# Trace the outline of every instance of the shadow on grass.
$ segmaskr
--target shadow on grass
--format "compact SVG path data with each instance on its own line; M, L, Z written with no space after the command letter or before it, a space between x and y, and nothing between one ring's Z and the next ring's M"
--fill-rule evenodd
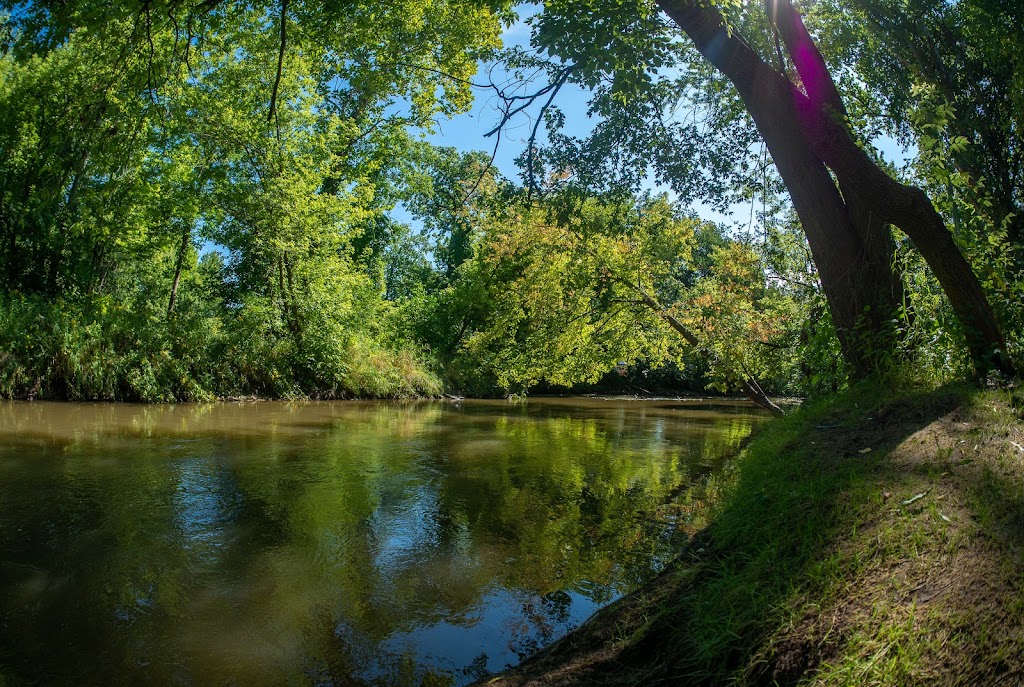
M759 674L737 674L750 669L753 648L783 621L783 611L792 597L824 595L841 572L837 544L864 519L864 509L879 505L879 478L889 451L911 435L958 407L962 395L949 389L887 401L879 390L865 387L827 406L810 407L772 425L748 447L734 490L706 534L702 553L690 552L692 562L680 561L692 578L618 659L635 670L647 685L662 682L713 683L767 679L786 681L803 673L812 656L789 656L790 665L763 666Z

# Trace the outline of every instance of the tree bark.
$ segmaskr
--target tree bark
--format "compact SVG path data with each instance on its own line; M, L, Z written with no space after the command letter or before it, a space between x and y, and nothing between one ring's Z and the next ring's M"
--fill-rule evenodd
M291 306L292 316L292 325L297 341L301 349L302 325L295 290L291 263L286 252L283 257L283 262L287 279L288 296L288 300Z
M777 3L780 32L807 88L809 105L803 115L813 149L836 175L841 187L854 189L863 214L876 218L875 222L881 225L891 224L901 229L912 239L940 283L960 321L976 372L981 376L994 369L1012 375L1014 371L1005 350L1005 340L979 281L928 197L921 189L903 185L886 174L855 142L837 90L821 55L790 0L773 0ZM835 112L842 113L842 117L829 116Z
M176 260L175 272L170 293L167 311L167 319L171 318L176 303L178 290L183 264L185 254L191 242L191 228L188 223L184 223L184 228L180 245Z
M728 31L718 10L697 0L657 0L658 5L690 38L702 55L733 83L760 132L789 193L808 240L843 351L855 377L867 377L895 355L899 341L899 315L905 299L902 282L892 266L893 241L888 225L898 226L913 240L943 287L967 335L967 344L979 375L994 368L1013 374L1002 335L978 280L953 241L942 220L923 192L893 180L855 144L840 96L821 55L789 0L771 0L770 13L807 93L767 63L735 33Z
M659 0L659 5L691 39L699 51L734 84L759 130L790 195L805 232L833 318L844 356L856 377L862 378L874 373L883 358L896 355L897 334L881 324L891 320L902 301L902 289L889 261L868 260L868 251L860 234L867 228L855 226L841 194L824 163L811 149L801 126L797 105L804 97L788 78L766 63L735 34L727 31L718 12L691 0Z

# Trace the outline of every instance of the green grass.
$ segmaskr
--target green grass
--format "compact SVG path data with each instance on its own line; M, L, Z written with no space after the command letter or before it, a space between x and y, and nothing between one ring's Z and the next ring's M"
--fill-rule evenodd
M1024 403L1018 395L958 386L895 395L886 387L865 385L851 389L837 399L811 404L764 426L726 473L708 485L722 496L707 517L708 523L669 569L640 591L603 610L580 629L507 674L484 683L509 687L531 684L619 687L643 685L1024 685L1024 455L1012 442L1024 445Z

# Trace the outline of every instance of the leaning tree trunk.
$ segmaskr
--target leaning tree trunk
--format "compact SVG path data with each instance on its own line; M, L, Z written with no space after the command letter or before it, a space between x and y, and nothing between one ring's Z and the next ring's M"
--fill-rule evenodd
M181 242L176 259L175 270L169 297L166 318L171 319L176 304L180 280L182 272L185 255L191 243L191 227L189 223L185 222Z
M919 188L906 186L891 178L855 142L837 89L821 55L790 0L774 0L777 8L776 24L808 92L807 106L801 109L802 121L813 149L835 174L843 189L851 189L860 203L862 212L869 214L881 225L895 225L909 236L923 256L948 297L962 327L976 372L981 376L994 369L1012 375L1014 371L1005 349L1005 341L980 282L954 241L944 222L925 193Z
M979 374L994 368L1012 373L1001 333L980 284L924 193L893 180L858 147L850 131L841 99L824 62L789 0L773 0L769 9L786 49L795 65L806 93L766 62L734 32L728 30L719 11L699 0L657 0L657 4L691 39L702 55L733 83L760 132L789 193L808 240L843 350L856 378L871 375L881 360L895 353L899 334L893 324L904 301L903 285L892 267L893 241L888 225L896 225L910 236L941 283L967 335L967 344Z
M693 348L700 349L700 341L694 333L664 308L654 297L630 282L623 280L619 281L638 293L642 303L660 317ZM754 377L744 372L745 376L741 377L741 387L745 395L758 406L776 416L784 415L783 409L771 400Z

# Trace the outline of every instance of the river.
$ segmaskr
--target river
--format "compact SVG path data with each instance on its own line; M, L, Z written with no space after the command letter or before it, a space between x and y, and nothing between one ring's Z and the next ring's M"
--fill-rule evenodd
M277 402L171 405L0 403L0 685L462 685L517 661L575 627L597 609L644 583L659 571L704 518L707 495L735 449L764 416L745 403L535 398L515 405L503 401L286 403Z

